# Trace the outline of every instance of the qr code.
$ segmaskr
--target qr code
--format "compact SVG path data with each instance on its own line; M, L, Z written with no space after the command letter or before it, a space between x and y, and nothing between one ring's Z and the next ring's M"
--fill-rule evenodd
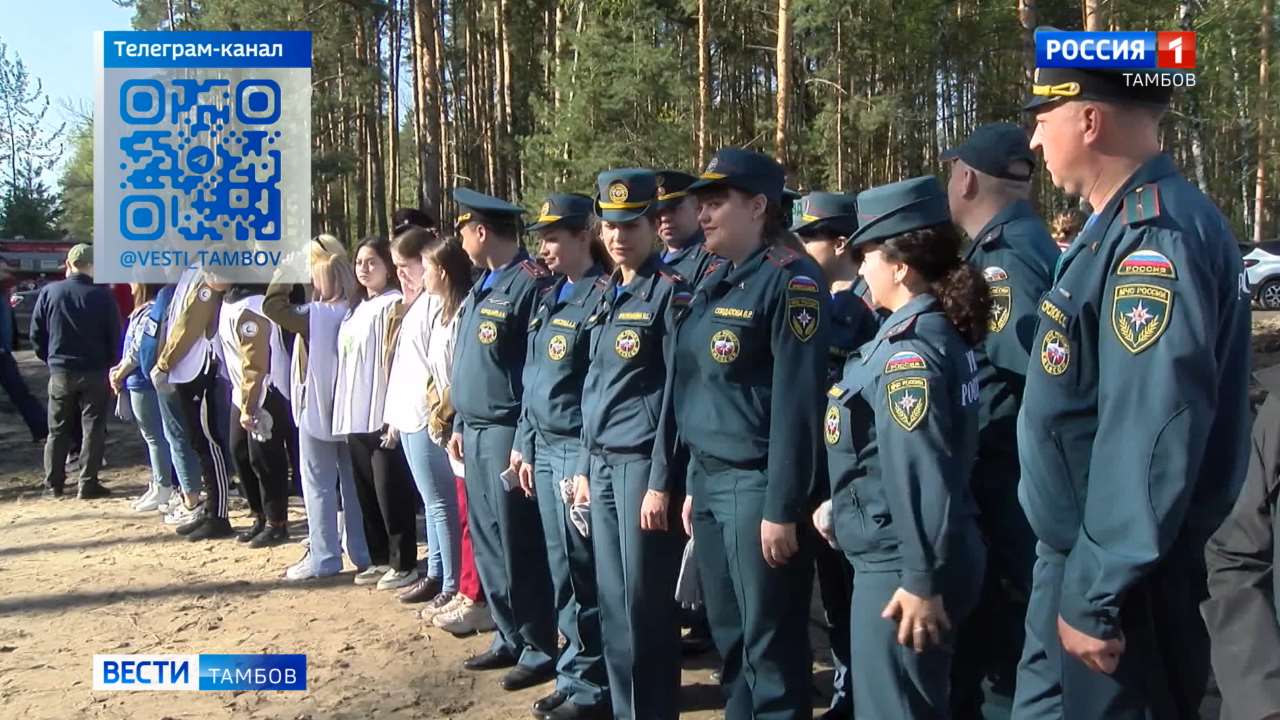
M281 127L282 95L280 85L272 79L180 78L130 78L119 85L119 119L128 131L119 137L119 188L126 192L120 201L120 231L125 240L152 241L173 233L188 241L279 241L282 231L281 151L284 131Z

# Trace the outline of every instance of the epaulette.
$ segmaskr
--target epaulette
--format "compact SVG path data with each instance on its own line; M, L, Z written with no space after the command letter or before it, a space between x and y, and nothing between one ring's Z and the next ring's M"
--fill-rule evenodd
M978 240L978 244L983 246L998 241L1002 236L1004 224L1001 224L989 231Z
M533 260L526 260L521 262L519 266L526 274L535 279L543 279L548 277L552 274L544 267Z
M913 316L891 328L885 331L885 337L888 339L903 339L913 336L912 332L917 316Z
M1157 184L1149 183L1134 189L1124 198L1123 207L1126 224L1135 224L1144 222L1157 217L1161 214L1161 205Z
M673 285L678 285L687 283L687 280L679 273L669 268L661 268L657 271L659 276L665 279Z
M775 245L769 248L766 252L766 258L771 262L779 267L785 267L800 258L800 254L789 248Z

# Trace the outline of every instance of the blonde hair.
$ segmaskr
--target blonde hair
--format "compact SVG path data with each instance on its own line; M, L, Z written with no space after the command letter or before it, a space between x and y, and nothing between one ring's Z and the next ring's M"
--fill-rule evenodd
M324 302L345 302L350 303L357 298L357 281L353 267L345 252L325 255L312 264L313 300Z
M309 246L309 267L314 267L324 258L333 255L347 256L347 251L344 245L334 236L327 234L321 234L314 237Z

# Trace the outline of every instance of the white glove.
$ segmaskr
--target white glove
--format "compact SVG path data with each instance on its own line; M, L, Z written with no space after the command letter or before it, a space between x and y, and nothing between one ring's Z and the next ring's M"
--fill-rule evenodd
M572 505L575 492L575 484L572 477L565 477L560 482L559 486L562 500L565 504Z
M590 503L573 504L570 509L570 520L583 538L590 538Z
M267 442L271 439L274 423L271 415L261 408L255 412L251 436L257 441L261 443Z

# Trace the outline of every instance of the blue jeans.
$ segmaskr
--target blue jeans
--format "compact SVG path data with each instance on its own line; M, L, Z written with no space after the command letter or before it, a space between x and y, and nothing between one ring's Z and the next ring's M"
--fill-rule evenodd
M201 466L188 429L181 397L177 392L155 392L164 435L181 490L185 495L192 496L200 491L202 486Z
M360 502L356 492L349 448L345 440L329 441L318 439L301 430L299 434L303 496L308 520L309 556L314 571L319 575L337 574L342 568L342 539L345 535L347 555L357 568L367 568L371 563L365 536ZM341 497L343 527L339 529L338 514L339 493Z
M432 441L425 429L417 432L402 434L400 439L420 496L424 505L426 518L425 527L426 542L428 547L427 573L429 577L442 578L442 592L457 593L461 557L461 528L454 475L445 450Z
M163 421L156 390L149 387L128 390L130 403L137 426L148 448L150 464L152 472L152 484L157 487L167 487L173 485L174 476L169 445L164 433Z

